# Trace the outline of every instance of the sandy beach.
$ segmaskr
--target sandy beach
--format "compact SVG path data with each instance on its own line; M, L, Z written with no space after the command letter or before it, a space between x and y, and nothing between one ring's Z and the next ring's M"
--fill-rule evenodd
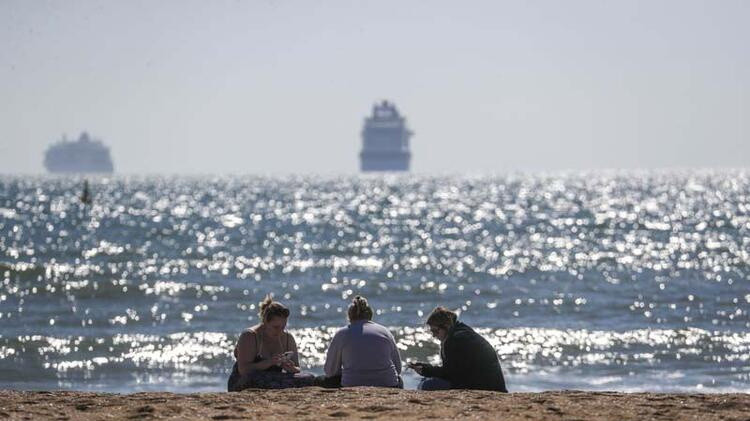
M563 391L557 392L504 394L480 391L457 391L429 392L375 388L356 388L337 390L314 388L285 390L249 390L238 393L211 393L189 394L157 393L113 394L70 391L0 391L0 419L21 420L115 420L155 419L206 420L258 419L271 420L310 419L390 419L413 420L423 419L584 420L725 420L750 421L750 394L669 394Z

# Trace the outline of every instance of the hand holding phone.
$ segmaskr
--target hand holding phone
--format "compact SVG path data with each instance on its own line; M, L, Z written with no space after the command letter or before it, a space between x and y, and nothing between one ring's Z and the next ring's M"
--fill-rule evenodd
M279 365L288 365L293 363L291 359L294 355L295 353L292 351L288 351L277 355L279 363Z
M294 352L292 351L282 353L274 355L271 360L273 365L280 366L291 363L291 358L294 354Z
M421 375L424 365L424 363L418 362L407 362L407 366L412 369L416 372Z
M296 353L292 351L288 351L280 354L280 358L281 362L280 365L285 372L292 373L298 373L300 370L296 367L294 363L291 359Z

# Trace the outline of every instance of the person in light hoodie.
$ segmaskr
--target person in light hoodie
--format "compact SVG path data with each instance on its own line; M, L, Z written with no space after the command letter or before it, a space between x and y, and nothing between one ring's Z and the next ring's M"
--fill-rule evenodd
M390 331L381 325L372 321L373 311L365 298L361 296L355 296L348 309L349 325L336 332L327 351L325 366L325 386L334 387L339 385L344 387L363 386L373 386L403 388L403 382L401 376L401 358L394 339Z

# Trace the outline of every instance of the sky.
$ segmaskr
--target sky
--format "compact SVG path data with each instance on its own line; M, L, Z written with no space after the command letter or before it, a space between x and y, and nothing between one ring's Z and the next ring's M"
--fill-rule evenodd
M75 138L84 129L109 146L118 174L355 174L358 170L362 123L376 101L391 100L405 116L412 131L413 173L501 173L509 171L554 171L587 169L750 168L750 1L635 0L353 1L169 1L54 1L0 0L0 174L43 174L43 151L64 135Z

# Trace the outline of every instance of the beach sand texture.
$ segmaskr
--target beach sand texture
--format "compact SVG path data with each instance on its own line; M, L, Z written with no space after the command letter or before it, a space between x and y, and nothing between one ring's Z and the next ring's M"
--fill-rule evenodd
M450 391L430 392L376 388L351 388L338 390L315 388L280 390L249 390L238 393L203 393L189 394L155 393L115 394L69 391L42 392L30 391L0 391L0 419L19 420L123 420L146 419L210 420L261 419L266 420L333 419L398 419L402 420L445 419L558 420L722 420L750 421L750 394L671 394L561 391L557 392L504 394L480 391Z

